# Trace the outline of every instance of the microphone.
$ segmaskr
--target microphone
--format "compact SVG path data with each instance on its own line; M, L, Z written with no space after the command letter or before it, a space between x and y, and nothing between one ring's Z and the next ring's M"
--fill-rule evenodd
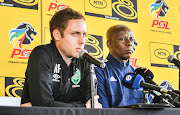
M163 103L161 102L169 104L171 107L176 107L173 105L174 103L175 102L169 94L165 94L165 93L162 94L154 90L150 90L150 93L156 96L154 97L153 102L156 103Z
M130 89L140 89L141 87L140 86L141 82L144 82L145 81L143 77L139 75L137 75L133 73L127 73L124 77L122 83L124 86ZM134 83L135 82L137 83Z
M143 75L143 77L145 80L145 82L158 86L152 79L154 78L154 76L152 72L148 69L143 67L138 67L140 68L136 68L135 73L136 74L140 74L142 77ZM169 102L165 99L164 98L161 93L154 90L150 90L149 92L154 95L154 97L153 102L157 103L162 102L167 102L165 103Z
M132 73L127 73L123 79L123 80L122 84L126 87L132 89L140 89L141 88L153 90L160 91L161 88L157 86L147 83L146 83L144 79L141 75Z
M174 95L179 96L179 95L171 91L165 90L167 89L162 89L161 87L148 83L146 83L144 79L141 75L132 73L127 73L123 79L122 84L126 87L132 89L138 89L142 88L146 89L153 90L157 91L161 93L167 93L171 95Z
M140 67L135 70L135 74L140 74L145 80L145 82L158 86L160 85L158 85L152 80L154 76L152 72L148 69L146 68ZM180 93L180 92L176 91L178 90L175 91L172 87L172 85L167 81L163 81L165 82L161 82L160 87L160 88L164 88L169 91L169 90L179 95ZM157 96L160 97L160 95L164 95L159 92L154 91L150 91L152 94ZM175 95L171 95L172 97L175 101L179 99L179 96Z
M143 67L138 67L140 68L136 68L135 73L135 74L139 74L144 77L145 81L146 82L151 84L159 86L152 80L154 77L154 76L152 72L148 69Z
M174 63L179 69L180 67L180 60L175 57L174 55L170 55L169 57L168 55L168 62L170 63Z
M79 52L79 56L80 58L84 58L89 62L101 68L105 68L106 64L105 66L105 63L100 60L96 58L95 58L89 54L87 50L84 49Z
M162 81L159 86L162 88L173 91L174 89L172 85L171 86L170 82L166 80L162 80Z
M165 80L164 80L160 83L160 87L166 89L175 93L179 95L180 93L178 90L174 90L174 89L170 83L169 81ZM176 102L179 101L179 96L177 96L171 95L175 102L176 100Z

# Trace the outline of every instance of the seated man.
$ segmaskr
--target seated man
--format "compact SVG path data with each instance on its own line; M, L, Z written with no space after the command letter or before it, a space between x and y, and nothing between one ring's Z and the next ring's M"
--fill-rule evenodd
M99 101L102 105L103 108L109 108L122 106L134 104L138 103L142 103L143 97L143 92L138 90L134 90L126 88L122 83L123 77L128 73L134 73L134 69L130 64L130 59L129 59L134 51L137 44L137 43L134 38L133 34L129 27L128 27L124 25L117 25L110 27L107 32L107 46L109 49L109 54L106 59L105 64L106 62L106 66L104 69L96 68L95 67L95 72L98 80L97 93L99 96Z
M38 46L32 52L29 58L27 69L25 75L26 76L22 95L21 106L38 106L59 107L85 107L90 108L90 91L88 73L89 75L89 64L84 60L79 58L79 53L84 47L87 30L85 20L81 13L77 12L70 8L68 8L57 12L56 12L50 21L50 29L52 40L50 44ZM95 96L95 108L100 108L102 107L100 103L98 103L98 96Z

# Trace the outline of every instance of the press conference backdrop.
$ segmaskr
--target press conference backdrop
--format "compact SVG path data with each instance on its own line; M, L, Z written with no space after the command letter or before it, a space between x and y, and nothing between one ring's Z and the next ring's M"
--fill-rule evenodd
M136 50L131 59L133 67L145 67L150 69L154 74L154 80L158 85L163 80L169 81L175 89L179 89L179 70L172 64L167 61L167 57L170 55L174 55L180 60L180 42L179 38L180 32L180 0L0 0L0 10L1 14L0 19L0 30L1 34L0 51L0 96L21 97L21 94L23 86L28 59L32 49L38 45L50 43L49 21L54 13L65 8L70 7L80 12L85 16L87 24L88 32L86 39L86 44L85 48L89 50L92 55L100 59L105 59L108 53L108 49L106 45L106 32L109 27L113 25L124 24L131 28L138 43Z

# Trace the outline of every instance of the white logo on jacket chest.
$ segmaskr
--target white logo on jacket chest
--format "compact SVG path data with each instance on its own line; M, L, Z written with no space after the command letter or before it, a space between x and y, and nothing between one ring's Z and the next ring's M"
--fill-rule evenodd
M54 73L59 73L61 69L60 64L56 64L56 65L54 69Z
M110 81L118 81L112 76L111 76Z
M53 81L58 82L60 82L60 78L61 78L58 74L54 74L53 77Z

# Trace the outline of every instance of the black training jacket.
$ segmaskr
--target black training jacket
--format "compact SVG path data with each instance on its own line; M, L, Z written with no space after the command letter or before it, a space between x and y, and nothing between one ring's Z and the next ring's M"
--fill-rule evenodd
M54 41L51 41L51 43L46 45L37 46L32 52L29 58L27 69L25 75L25 81L21 100L21 104L28 103L26 102L31 102L33 106L40 106L61 107L85 107L86 100L87 101L90 97L89 76L89 65L85 60L81 59L73 59L73 60L68 68L66 64L55 45Z

